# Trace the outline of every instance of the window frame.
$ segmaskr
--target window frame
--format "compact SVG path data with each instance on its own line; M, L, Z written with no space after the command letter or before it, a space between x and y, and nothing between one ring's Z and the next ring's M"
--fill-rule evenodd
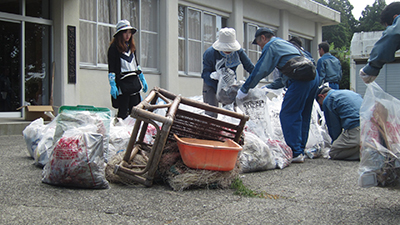
M140 38L136 39L135 39L137 48L136 53L139 62L143 70L147 72L159 73L160 71L160 48L157 46L160 46L160 0L155 0L157 5L157 9L156 18L157 24L156 33L155 31L147 30L142 29L142 0L138 0L139 2L139 18L136 35ZM157 36L155 45L157 50L156 57L156 67L147 67L143 66L141 60L142 56L141 54L143 49L142 48L142 38L143 34L149 34L151 35L156 34Z
M226 27L228 19L228 17L203 9L185 5L179 4L178 7L184 7L184 37L178 36L178 41L184 41L184 70L178 69L179 75L187 76L200 77L203 69L203 65L202 61L204 52L206 50L205 45L212 45L216 41L217 37L217 33L221 28ZM200 53L200 72L189 71L189 50L189 42L194 41L201 44L200 50L199 55ZM193 39L189 38L189 32L188 14L189 10L200 12L200 40ZM215 39L211 42L205 41L204 34L204 21L205 15L214 16L216 19L216 27ZM178 61L182 57L177 57L179 58ZM178 12L179 14L179 9ZM224 25L225 22L225 26Z
M160 0L155 0L157 5L157 14L155 19L157 22L157 26L156 31L144 30L142 28L142 15L141 10L142 4L142 0L135 0L138 2L139 12L138 18L139 20L137 26L133 26L138 29L135 34L135 38L136 48L138 61L141 62L141 58L142 46L141 46L143 34L156 34L157 36L155 45L159 47L160 37L160 22L159 18L160 6ZM93 21L79 18L79 22L81 22L95 25L95 37L92 39L95 41L94 46L98 46L99 42L99 26L110 28L115 32L115 28L116 24L112 24L101 22L99 22L99 1L101 0L96 0L96 21ZM90 62L83 62L80 58L79 65L81 69L95 69L108 70L108 63L99 63L99 49L95 47L94 63ZM142 64L142 69L145 71L159 72L160 63L159 50L157 47L156 60L156 67L144 67ZM120 21L122 16L122 0L116 0L117 7L116 8L117 21ZM112 38L111 35L109 42L111 42ZM79 51L82 51L81 47ZM79 39L80 42L81 35ZM81 54L81 52L78 53Z

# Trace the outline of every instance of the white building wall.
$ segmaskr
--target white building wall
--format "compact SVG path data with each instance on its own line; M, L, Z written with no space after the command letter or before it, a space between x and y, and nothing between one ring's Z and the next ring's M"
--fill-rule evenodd
M213 9L217 10L214 12L220 12L220 11L228 13L231 13L233 9L233 5L235 1L236 0L179 0L179 4L183 4L187 6L191 6L197 8L205 10Z
M79 21L79 1L59 1L57 4L53 4L53 17L54 22L53 31L53 43L55 67L54 92L54 106L71 105L76 105L81 104L82 94L79 88L81 84L84 86L90 86L90 83L84 83L80 76L86 76L86 73L82 73L79 69ZM67 26L72 26L76 27L76 84L68 84L68 47ZM86 96L92 96L90 93Z
M53 39L52 43L54 55L53 54L53 59L55 63L55 71L53 85L54 83L53 99L53 103L57 106L61 106L63 102L62 97L63 90L62 86L64 77L64 64L62 64L63 60L65 54L63 46L64 46L63 41L64 34L66 33L62 24L63 16L63 9L62 4L53 4L53 10L52 8L53 16L53 23L58 25L52 27L53 31Z
M283 0L279 1L259 0L252 1L248 0L160 0L160 6L159 52L160 66L158 73L151 73L144 71L145 77L150 89L155 86L159 86L177 94L185 96L192 96L201 95L203 82L200 76L196 77L178 74L178 22L177 17L179 4L213 12L228 18L228 26L235 28L237 32L237 38L242 45L244 38L243 22L253 22L278 29L277 36L287 39L290 31L312 40L313 50L322 39L322 26L340 23L340 13L312 1L304 0ZM111 108L110 91L107 75L107 68L85 68L79 66L79 0L68 0L54 4L54 52L54 58L56 62L55 97L55 105L75 105L82 104ZM76 36L77 84L68 84L67 57L67 25L76 26ZM239 66L238 70L239 80L242 73L243 69ZM316 53L312 52L313 56L317 57Z
M290 32L294 32L308 39L311 39L316 36L316 31L315 22L308 20L297 15L290 14L288 16L288 20L289 26L288 28Z
M179 58L178 45L178 0L171 0L169 1L160 1L160 38L159 42L160 50L160 69L161 75L146 75L146 79L151 76L152 79L149 79L148 82L149 87L159 86L165 89L169 90L174 93L179 93L182 91L179 89L182 85L176 81L180 81L178 73L178 62Z
M80 59L79 54L79 9L79 1L61 1L60 3L64 9L61 23L63 24L63 29L62 33L64 34L61 39L64 44L63 49L64 54L62 60L63 67L62 68L63 72L67 76L63 76L62 83L63 94L62 95L62 105L75 105L79 104L82 96L81 95L79 87L87 84L81 82L81 74L79 68L79 63ZM76 27L76 84L68 84L68 59L67 55L68 51L68 47L67 42L68 42L67 31L67 26L72 26Z
M262 2L254 1L246 1L246 4L244 4L243 11L243 15L245 19L270 26L278 28L280 24L280 13L279 9L260 3Z
M321 23L317 22L316 24L315 22L315 35L313 39L312 40L311 50L313 50L310 52L315 60L316 61L320 58L319 53L317 51L318 47L318 44L322 42L322 28Z

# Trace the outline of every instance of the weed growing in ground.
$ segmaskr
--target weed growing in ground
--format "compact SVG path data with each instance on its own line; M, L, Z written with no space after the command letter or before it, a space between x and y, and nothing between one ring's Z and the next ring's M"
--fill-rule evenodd
M254 197L271 199L275 199L282 198L280 197L282 196L269 194L265 192L257 192L250 189L244 185L242 180L238 177L234 179L231 185L231 188L235 190L234 194L246 197Z

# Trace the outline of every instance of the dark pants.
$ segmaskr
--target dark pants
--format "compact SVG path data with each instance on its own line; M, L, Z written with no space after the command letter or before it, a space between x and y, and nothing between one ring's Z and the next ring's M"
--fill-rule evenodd
M298 155L303 154L308 138L312 109L319 82L319 78L317 77L312 81L305 82L303 81L291 80L283 101L280 113L280 120L284 138L287 144L293 150L293 157L297 157Z
M208 85L204 82L203 85L203 102L208 104L214 106L218 107L218 101L216 97L216 92L214 88ZM217 118L217 113L213 112L206 111L205 114L212 117Z
M137 94L128 95L130 94L124 94L120 95L117 97L118 105L118 112L117 117L124 119L129 115L130 115L133 107L140 103L141 99L140 93L135 93Z

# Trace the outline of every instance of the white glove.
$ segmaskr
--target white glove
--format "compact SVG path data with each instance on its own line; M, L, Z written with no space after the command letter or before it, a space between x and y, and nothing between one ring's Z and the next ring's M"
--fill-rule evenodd
M236 99L241 100L247 96L248 94L249 93L244 93L239 89L237 93Z
M367 74L362 70L364 69L360 69L359 75L362 79L364 82L364 83L368 84L374 81L377 77L378 76L372 76Z
M219 78L220 74L218 73L216 72L218 71L215 71L210 74L210 78L211 78L215 80L219 80Z

